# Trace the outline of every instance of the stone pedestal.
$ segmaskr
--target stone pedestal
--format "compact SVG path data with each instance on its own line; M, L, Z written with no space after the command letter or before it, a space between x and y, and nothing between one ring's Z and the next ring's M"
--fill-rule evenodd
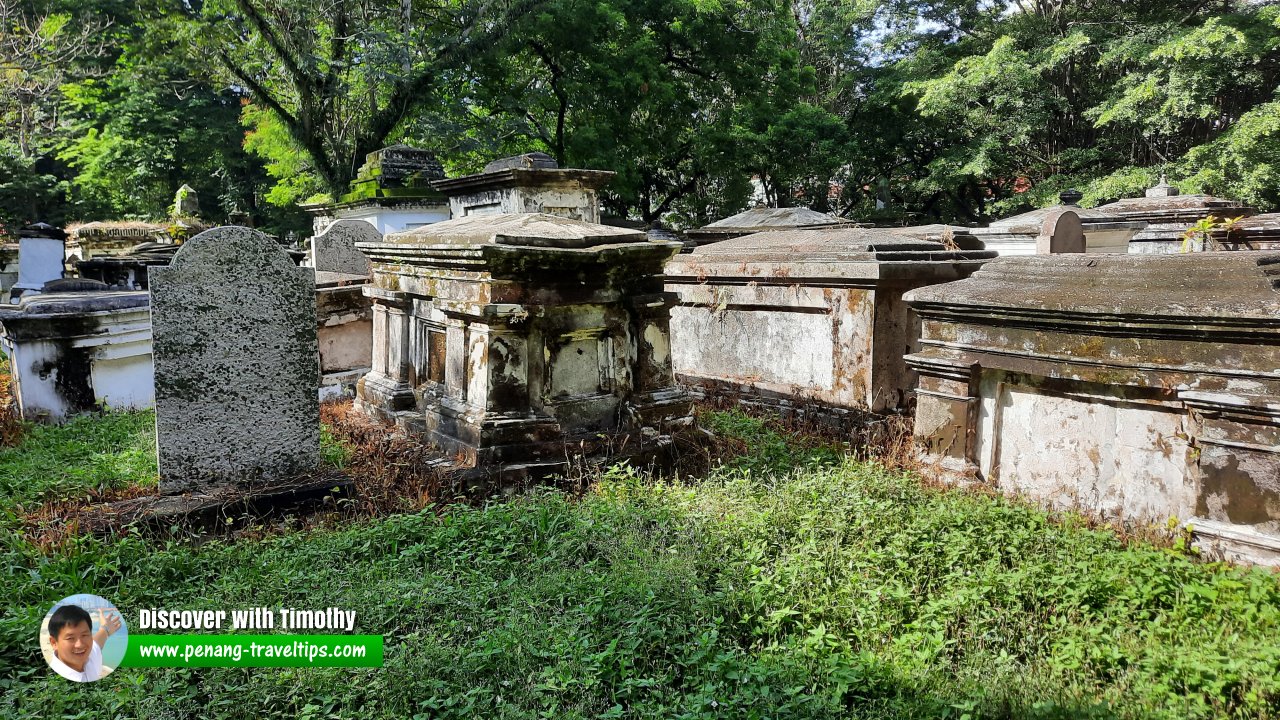
M448 195L452 217L456 219L470 216L518 213L543 213L593 223L601 221L597 191L614 178L615 172L583 169L563 169L549 156L543 153L530 153L501 159L488 164L482 173L454 179L434 181L431 186Z
M46 282L63 278L64 273L65 251L65 233L54 227L42 223L22 228L19 232L19 277L10 290L10 303L16 303L20 297L39 292Z
M11 360L19 409L25 419L58 422L103 404L115 409L145 409L155 404L148 293L128 292L70 293L31 295L13 309L0 308L0 345Z
M1280 275L1280 254L1269 253L1210 252L1191 255L1062 255L998 259L966 280L911 291L904 298L922 319L921 349L905 359L919 375L915 431L926 465L1062 508L1076 508L1117 519L1164 524L1170 517L1190 523L1199 538L1235 560L1280 563L1280 295L1274 283Z
M679 243L647 241L643 233L542 214L507 214L456 219L358 246L374 261L374 282L364 290L374 303L373 369L357 386L357 407L425 436L463 464L508 478L561 471L570 456L640 453L660 435L690 422L688 397L675 387L670 364L667 317L673 298L661 290L661 264L680 249Z

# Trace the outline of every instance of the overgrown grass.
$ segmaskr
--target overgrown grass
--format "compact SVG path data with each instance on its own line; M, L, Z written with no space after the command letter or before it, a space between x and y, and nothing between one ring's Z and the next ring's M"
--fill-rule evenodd
M11 508L31 507L34 503L66 499L91 492L100 492L134 486L155 487L157 475L153 412L95 414L78 416L62 426L26 424L21 445L0 449L0 506Z
M748 450L705 477L683 483L658 483L623 468L613 470L582 499L546 491L481 507L459 506L359 523L352 527L196 545L126 535L107 542L80 538L51 558L14 543L6 547L8 609L0 623L0 717L433 718L641 717L854 718L1183 718L1280 716L1280 584L1270 572L1204 564L1170 551L1122 542L1069 517L1056 519L1012 500L925 487L918 480L789 439L740 414L718 414L708 421ZM73 687L44 667L32 638L40 616L56 599L85 590L113 599L133 621L139 608L339 607L357 612L357 631L386 635L386 664L382 669L122 670L91 686Z

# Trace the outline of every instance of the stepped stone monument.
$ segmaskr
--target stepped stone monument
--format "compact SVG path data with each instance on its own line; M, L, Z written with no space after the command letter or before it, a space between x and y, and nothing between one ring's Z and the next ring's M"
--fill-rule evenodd
M663 443L664 435L691 423L689 396L674 385L667 318L674 296L662 292L661 265L681 248L678 242L648 241L644 233L545 214L500 214L465 217L390 236L383 242L357 244L374 262L374 279L364 290L375 302L373 369L358 385L357 407L421 435L466 466L503 479L543 476L563 470L571 456L599 457L643 453Z
M560 168L556 161L544 153L535 152L496 160L488 164L481 173L452 179L433 181L432 186L448 196L453 219L476 215L523 213L543 213L593 223L601 222L597 191L616 176L612 171L567 168Z

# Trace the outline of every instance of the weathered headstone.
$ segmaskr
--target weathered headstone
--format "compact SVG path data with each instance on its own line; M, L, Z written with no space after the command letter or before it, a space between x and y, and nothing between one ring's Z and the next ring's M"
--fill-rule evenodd
M64 271L66 234L62 230L43 223L25 226L18 231L19 239L19 276L17 282L13 285L11 302L16 303L21 296L38 293L47 282L63 278Z
M372 267L369 258L354 246L356 242L382 242L383 236L371 224L362 220L345 219L333 222L322 232L312 238L312 260L314 268L317 272L334 272L359 275L371 275Z
M243 227L218 227L199 234L180 249L169 268L150 268L156 387L157 440L162 493L211 492L264 487L314 469L319 464L318 356L314 278L311 269L296 267L282 248L267 235Z
M1036 239L1036 254L1053 254L1082 253L1086 252L1086 240L1079 215L1071 209L1059 209L1048 214L1045 218L1040 234Z

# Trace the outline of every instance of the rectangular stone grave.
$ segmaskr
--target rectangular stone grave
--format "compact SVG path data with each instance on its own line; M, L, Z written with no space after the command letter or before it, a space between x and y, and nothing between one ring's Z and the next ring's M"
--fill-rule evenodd
M672 311L672 355L677 378L696 392L783 412L842 422L847 416L905 408L915 379L901 358L918 342L918 323L900 299L908 289L965 277L995 255L989 251L948 249L943 243L909 237L888 230L835 227L765 232L709 243L666 264L666 290L678 294L681 303Z
M183 245L168 268L150 268L156 389L157 440L162 493L199 492L210 494L266 486L315 470L319 462L317 309L313 270L296 267L281 246L261 232L239 227L220 227L203 232Z
M153 407L152 351L147 293L137 292L53 292L28 296L17 306L0 306L0 348L10 357L18 406L24 419L57 422L102 405L115 409L143 409Z
M1280 254L1263 252L1209 252L1192 254L1054 255L997 259L966 280L913 290L904 298L922 319L921 348L906 360L919 374L915 432L923 448L925 465L948 476L977 479L1008 493L1025 495L1055 508L1075 508L1129 522L1164 524L1171 518L1188 523L1201 541L1233 559L1280 564L1280 274Z

